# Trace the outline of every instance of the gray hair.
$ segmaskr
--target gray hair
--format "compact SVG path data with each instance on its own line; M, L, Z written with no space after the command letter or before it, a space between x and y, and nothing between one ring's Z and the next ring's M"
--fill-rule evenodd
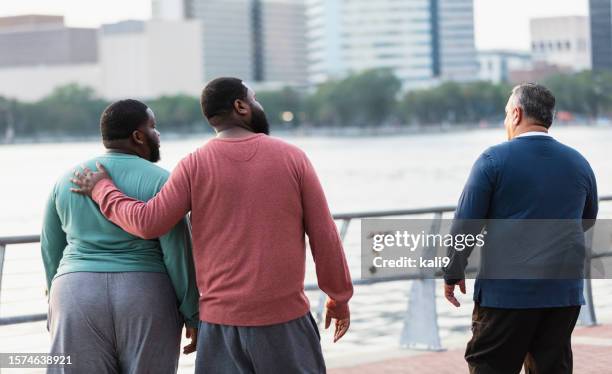
M535 83L523 83L513 88L512 93L514 99L515 105L523 110L525 116L548 128L552 125L555 114L555 108L556 100L551 91L542 85Z

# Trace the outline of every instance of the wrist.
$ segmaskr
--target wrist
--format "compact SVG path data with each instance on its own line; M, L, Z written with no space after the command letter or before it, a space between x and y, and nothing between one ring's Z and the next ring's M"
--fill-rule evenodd
M445 277L444 281L446 285L455 285L465 279L446 279Z
M332 318L341 319L345 319L350 317L350 311L349 307L348 302L339 302L332 299L328 299L326 305L327 312Z

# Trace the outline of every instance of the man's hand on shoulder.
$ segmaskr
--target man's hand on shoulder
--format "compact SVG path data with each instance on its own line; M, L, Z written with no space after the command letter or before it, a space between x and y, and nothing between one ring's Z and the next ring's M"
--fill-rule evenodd
M78 186L78 188L73 188L69 189L73 192L91 197L96 184L103 179L111 179L107 171L104 166L100 162L96 162L97 171L95 172L91 170L83 165L81 167L82 171L75 170L74 175L75 177L71 179L71 182Z

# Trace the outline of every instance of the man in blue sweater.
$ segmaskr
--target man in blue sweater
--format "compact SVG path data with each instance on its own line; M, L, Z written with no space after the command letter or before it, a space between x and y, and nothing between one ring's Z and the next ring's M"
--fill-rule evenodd
M515 87L506 107L505 125L509 141L487 149L476 161L460 198L454 220L482 220L481 230L487 222L508 222L514 220L557 220L567 222L586 220L585 230L592 226L597 215L598 201L595 177L589 164L579 152L555 140L548 133L554 117L555 99L551 92L543 86L529 83ZM526 373L549 374L572 373L571 335L584 300L582 279L547 279L543 276L536 279L483 279L480 275L475 284L472 328L473 336L467 346L465 357L472 373L519 373L524 364ZM470 251L454 252L445 275L445 298L458 308L459 303L453 295L456 286L465 294L464 271ZM496 260L503 266L512 260L512 250L497 255Z

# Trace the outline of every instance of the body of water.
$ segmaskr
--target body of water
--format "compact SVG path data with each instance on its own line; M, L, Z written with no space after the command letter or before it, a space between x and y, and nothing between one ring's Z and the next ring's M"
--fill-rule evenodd
M428 206L455 204L465 182L472 164L479 154L489 146L506 140L502 128L454 133L369 137L322 138L318 137L286 137L285 140L297 145L306 151L317 170L333 212L414 208ZM28 144L0 146L0 236L39 233L44 205L53 184L65 171L104 151L100 141L56 144ZM577 149L589 160L597 176L600 194L612 194L612 127L594 128L575 127L554 129L551 133L559 140ZM206 142L207 138L199 136L191 139L165 141L162 134L162 160L159 165L171 170L181 158Z
M368 137L285 137L287 141L297 145L306 151L317 170L333 212L402 209L455 204L466 180L472 164L481 152L491 145L504 141L505 134L502 128L455 133ZM99 141L55 144L27 144L0 146L0 236L39 233L46 200L54 182L69 169L104 151ZM323 349L330 368L354 363L357 357L374 357L391 352L397 348L406 306L407 281L357 288L352 304L354 318L350 332L340 344L332 344L328 331L323 333ZM11 246L7 248L0 303L0 317L47 312L47 304L44 295L44 278L39 244ZM579 150L590 162L597 176L600 194L612 194L612 128L594 128L577 127L553 129L552 133L557 139ZM49 336L42 322L0 328L0 352L47 352ZM450 308L438 291L438 312L442 338L446 346L463 347L468 338L471 295L458 296L464 305L461 309ZM171 170L181 158L206 142L208 138L196 137L189 139L164 141L162 134L162 167ZM360 278L359 223L351 223L345 246L353 278ZM599 281L594 288L600 320L609 323L612 300L609 296L610 281ZM194 355L181 357L181 373L193 372ZM315 282L312 263L308 263L306 282ZM318 293L308 292L312 304L317 305ZM612 203L602 212L610 218ZM32 370L23 372L39 373L43 370Z

